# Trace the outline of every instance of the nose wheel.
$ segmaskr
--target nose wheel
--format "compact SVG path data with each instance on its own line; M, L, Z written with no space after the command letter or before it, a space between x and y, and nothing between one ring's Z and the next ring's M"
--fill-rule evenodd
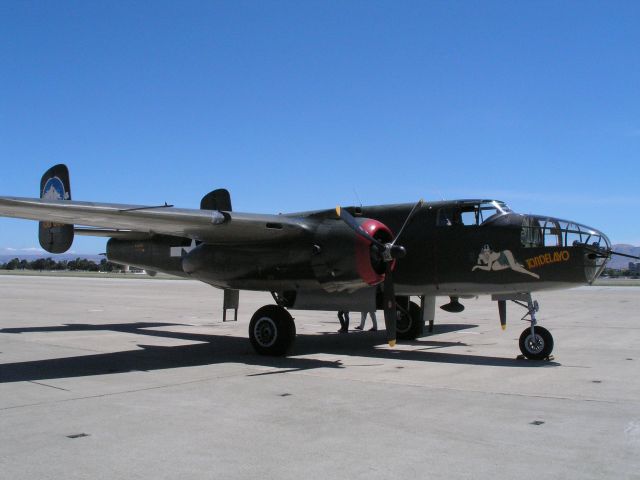
M548 358L553 349L554 342L551 333L543 327L537 326L535 327L527 328L521 333L519 341L519 346L522 353L526 358L533 360L542 360Z

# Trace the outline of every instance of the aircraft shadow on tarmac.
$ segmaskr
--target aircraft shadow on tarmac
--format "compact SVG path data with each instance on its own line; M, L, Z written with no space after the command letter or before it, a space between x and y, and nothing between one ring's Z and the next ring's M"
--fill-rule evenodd
M293 348L288 357L271 357L258 355L253 352L247 338L227 335L214 335L155 329L171 327L191 327L191 324L139 322L115 324L71 324L60 326L13 328L0 329L0 333L10 334L54 332L109 331L202 343L174 346L137 345L140 349L33 361L0 364L0 383L75 377L209 365L220 363L241 363L296 371L320 368L345 368L340 360L334 361L304 358L298 356L321 353L347 355L383 359L508 367L540 367L559 366L554 362L536 362L505 358L442 352L433 350L454 346L467 346L461 342L444 342L431 339L433 335L476 327L468 324L438 324L433 334L404 344L425 348L408 350L375 348L386 344L384 331L343 334L298 334Z

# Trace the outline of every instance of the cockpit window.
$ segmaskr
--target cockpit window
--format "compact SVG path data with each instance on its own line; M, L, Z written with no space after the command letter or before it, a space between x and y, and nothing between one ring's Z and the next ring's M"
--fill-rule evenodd
M508 207L505 203L498 201L487 201L483 202L478 205L478 209L479 215L478 224L482 224L495 217L512 211Z
M458 225L462 224L461 212L459 208L455 207L446 207L438 210L437 221L437 226L451 226Z
M502 202L493 201L486 201L462 203L458 205L443 207L438 210L437 221L437 226L454 226L458 225L471 226L478 226L503 214L511 211L507 205Z
M521 242L523 247L532 248L544 246L542 231L539 220L530 216L524 216L521 233Z

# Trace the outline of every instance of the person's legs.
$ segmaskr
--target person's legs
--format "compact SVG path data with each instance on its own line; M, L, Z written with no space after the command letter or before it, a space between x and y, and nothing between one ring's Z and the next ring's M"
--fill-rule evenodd
M347 332L348 330L348 313L346 319L345 316L345 312L339 310L338 314L338 318L340 322L341 327L338 332Z

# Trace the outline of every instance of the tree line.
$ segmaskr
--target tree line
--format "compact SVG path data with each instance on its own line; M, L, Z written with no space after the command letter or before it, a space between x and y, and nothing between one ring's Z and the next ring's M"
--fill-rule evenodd
M626 269L619 269L605 268L603 272L603 276L606 276L614 278L625 277L631 277L636 278L639 276L637 272Z
M102 272L109 272L118 271L122 269L120 265L107 261L109 260L103 259L98 263L91 260L80 258L73 260L68 260L56 261L51 258L40 258L31 261L15 258L5 263L0 263L0 269L7 270L23 270L46 271L79 271Z

